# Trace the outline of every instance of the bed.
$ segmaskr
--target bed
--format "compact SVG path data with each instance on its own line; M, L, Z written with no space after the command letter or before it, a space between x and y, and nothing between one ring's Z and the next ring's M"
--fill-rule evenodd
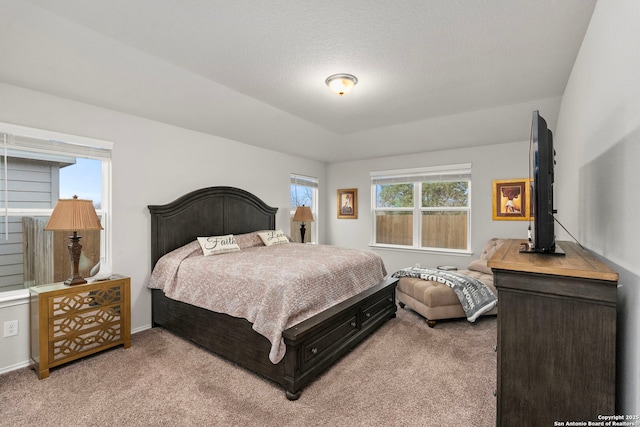
M154 326L160 326L282 386L288 400L295 400L300 397L302 389L370 334L396 315L395 289L397 278L383 278L380 282L289 327L282 332L282 341L285 348L283 359L274 364L270 358L274 346L265 336L255 331L252 323L247 320L167 297L162 289L152 289L152 320ZM239 235L264 230L275 230L275 216L278 209L269 206L256 196L242 189L221 186L204 188L189 193L166 205L150 205L151 221L151 261L152 270L163 256L188 245L201 236Z

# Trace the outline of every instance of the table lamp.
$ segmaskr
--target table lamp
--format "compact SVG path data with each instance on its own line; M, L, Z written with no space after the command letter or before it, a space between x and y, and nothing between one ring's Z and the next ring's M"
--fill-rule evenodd
M64 283L71 286L87 283L85 279L80 276L79 271L79 264L82 246L79 242L81 236L78 235L78 230L103 230L98 217L91 200L82 200L73 195L73 199L59 199L45 228L50 231L61 230L73 231L73 235L69 236L71 242L68 246L69 252L71 258L72 274Z
M300 229L301 239L301 243L304 243L305 232L306 232L305 226L305 222L313 222L313 215L310 208L306 206L302 206L298 206L294 215L293 221L302 222Z

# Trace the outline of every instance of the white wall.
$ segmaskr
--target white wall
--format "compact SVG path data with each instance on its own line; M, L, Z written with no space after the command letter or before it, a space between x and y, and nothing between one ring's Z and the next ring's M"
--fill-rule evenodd
M290 176L292 172L317 177L324 183L325 167L323 163L303 159L196 132L7 85L0 83L0 121L72 134L113 141L113 264L114 272L130 276L132 280L132 327L134 331L150 327L151 321L150 293L146 287L150 272L150 217L147 206L151 204L162 204L172 201L186 192L207 186L226 185L242 188L259 196L268 204L279 208L276 220L276 226L289 232ZM26 363L29 357L28 338L28 306L23 300L0 306L0 327L6 320L21 319L20 336L0 339L0 371ZM319 189L320 198L325 197L322 184ZM319 236L320 241L325 240L322 231ZM324 228L321 219L320 230Z
M0 295L0 373L26 366L29 348L29 312L28 299L7 300L3 301ZM10 337L4 337L3 331L4 322L11 320L18 320L18 335Z
M555 140L557 155L556 191L559 215L569 230L578 230L577 238L584 245L606 259L620 274L618 293L618 412L625 414L640 414L640 386L638 369L640 334L640 266L638 255L640 251L640 229L638 225L638 213L640 209L637 186L640 181L640 80L640 50L637 45L640 38L640 3L636 0L611 0L598 2L563 97Z
M372 228L370 172L377 171L468 163L472 163L472 224L471 239L473 255L439 255L407 250L373 249L384 258L388 272L392 273L403 267L411 266L419 263L423 266L434 266L445 264L465 267L473 259L477 258L485 243L492 237L527 238L528 221L494 221L492 217L492 181L501 179L526 178L529 174L529 141L470 148L439 151L409 155L330 164L327 168L327 209L325 213L328 223L327 237L329 242L335 245L366 249L371 241ZM337 202L336 191L343 188L358 188L358 219L337 219Z

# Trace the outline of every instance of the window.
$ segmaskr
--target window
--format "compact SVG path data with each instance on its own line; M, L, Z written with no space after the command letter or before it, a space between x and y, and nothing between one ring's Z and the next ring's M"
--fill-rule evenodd
M293 221L293 217L298 206L310 206L314 219L313 223L305 223L306 232L305 237L305 242L310 242L317 243L318 184L318 179L313 177L291 174L290 189L290 197L291 201L290 212L291 221L290 223L291 237L297 242L301 242L300 229L302 223Z
M371 172L372 187L373 245L380 246L456 252L470 252L469 236L470 232L471 164L456 165L418 169Z
M8 124L0 123L0 291L17 290L40 284L62 281L71 275L67 233L43 231L58 198L71 198L76 194L79 198L92 200L105 230L81 232L83 249L81 257L80 273L85 277L92 276L101 268L109 264L111 153L113 143Z

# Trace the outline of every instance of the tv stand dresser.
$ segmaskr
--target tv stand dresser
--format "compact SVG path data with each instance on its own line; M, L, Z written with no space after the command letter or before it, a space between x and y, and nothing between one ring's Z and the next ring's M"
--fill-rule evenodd
M495 286L498 292L497 381L497 426L551 426L570 421L598 421L598 415L615 415L616 362L616 314L618 274L580 246L572 242L557 242L564 252L564 256L519 252L523 240L508 240L489 261L488 266L493 270Z

